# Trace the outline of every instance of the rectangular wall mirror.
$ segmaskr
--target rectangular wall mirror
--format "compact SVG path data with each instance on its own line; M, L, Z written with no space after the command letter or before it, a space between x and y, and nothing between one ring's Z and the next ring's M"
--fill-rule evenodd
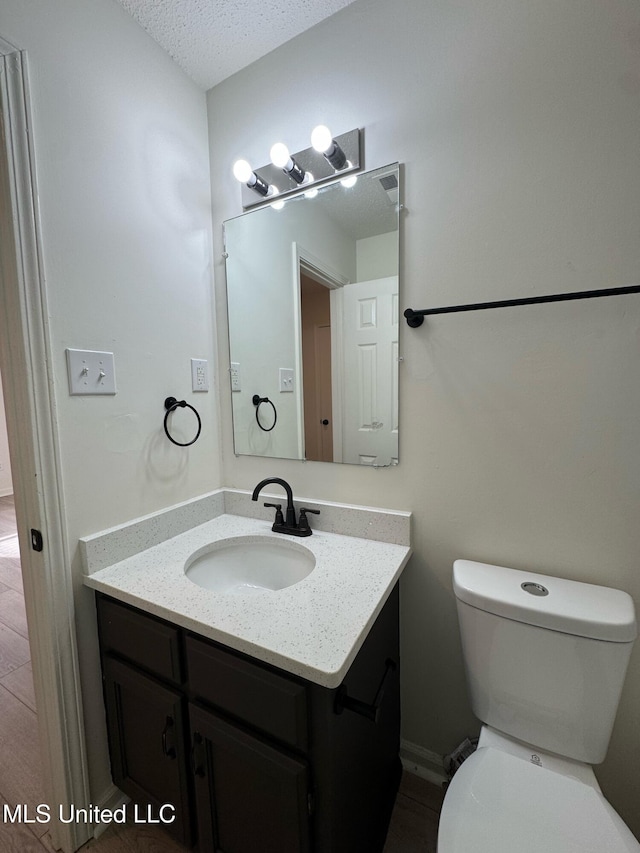
M380 466L398 465L399 206L399 167L397 163L359 175L351 187L338 181L320 188L314 198L302 195L289 199L280 210L268 204L224 223L234 445L236 454Z

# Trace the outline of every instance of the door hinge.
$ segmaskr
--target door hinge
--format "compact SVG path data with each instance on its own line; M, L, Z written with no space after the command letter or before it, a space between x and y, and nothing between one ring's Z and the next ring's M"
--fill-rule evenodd
M31 539L31 546L34 551L39 552L43 552L43 537L41 531L35 529L31 529L30 533Z

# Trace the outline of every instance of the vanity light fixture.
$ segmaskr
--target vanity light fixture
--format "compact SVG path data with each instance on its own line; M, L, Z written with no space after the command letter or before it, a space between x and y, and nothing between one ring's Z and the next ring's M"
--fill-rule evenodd
M278 142L271 146L271 162L254 170L246 160L236 161L233 170L236 177L241 183L241 196L243 209L247 210L262 204L276 204L292 196L302 194L309 199L316 197L319 188L335 179L347 182L345 186L353 185L351 181L364 165L362 149L362 130L355 129L333 137L329 129L322 125L313 130L314 146L291 154L286 144Z
M255 173L248 162L243 159L238 159L233 166L233 173L236 179L263 197L273 194L273 190L260 176Z
M312 146L317 152L322 154L332 167L337 171L344 169L348 164L347 158L344 152L338 144L333 138L330 129L323 125L318 125L312 130L311 139Z
M284 143L278 142L271 147L270 153L271 161L276 167L280 168L291 178L298 184L302 184L305 180L306 174L304 169L292 158L288 149Z

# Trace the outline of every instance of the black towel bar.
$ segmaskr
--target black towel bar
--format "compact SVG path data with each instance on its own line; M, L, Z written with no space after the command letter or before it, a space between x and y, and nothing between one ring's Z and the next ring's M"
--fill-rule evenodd
M450 313L525 305L547 303L636 293L640 293L640 284L620 287L550 295L535 297L529 297L507 300L461 305L421 310L407 309L403 312L408 325L413 328L421 326L426 315Z

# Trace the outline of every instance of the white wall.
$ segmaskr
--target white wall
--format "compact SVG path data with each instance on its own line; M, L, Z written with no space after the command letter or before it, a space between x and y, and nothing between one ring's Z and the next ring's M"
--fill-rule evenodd
M219 317L221 376L226 368L221 222L240 212L240 193L230 168L238 155L265 164L273 140L284 139L292 150L306 148L312 126L324 121L338 134L354 127L365 128L367 169L400 160L405 184L400 263L403 307L416 308L637 283L640 276L640 53L640 7L635 0L583 0L523 2L424 0L360 0L209 92L214 215L215 271ZM464 556L628 589L640 606L640 457L637 452L640 388L637 381L639 296L438 317L417 330L402 328L400 466L382 471L324 464L233 457L229 395L222 394L224 478L228 486L251 488L263 476L277 474L289 480L297 495L412 509L415 553L402 581L403 735L411 742L443 754L477 728L467 701L450 576L453 559ZM640 648L634 652L609 755L598 774L606 794L640 836L640 728Z
M210 490L221 485L215 393L191 394L190 357L206 358L214 369L214 324L211 293L210 210L206 109L205 97L114 0L3 0L0 10L0 35L28 53L44 256L67 531L76 589L75 605L93 801L97 802L110 782L103 722L103 710L92 594L82 588L77 538ZM118 393L112 397L69 397L65 361L65 347L114 351ZM163 401L169 394L196 404L204 421L200 440L188 450L171 445L162 433Z
M13 487L10 463L4 399L1 375L0 378L0 497L13 494Z
M388 233L358 240L356 245L357 259L357 281L364 281L398 275L398 232L388 232Z

